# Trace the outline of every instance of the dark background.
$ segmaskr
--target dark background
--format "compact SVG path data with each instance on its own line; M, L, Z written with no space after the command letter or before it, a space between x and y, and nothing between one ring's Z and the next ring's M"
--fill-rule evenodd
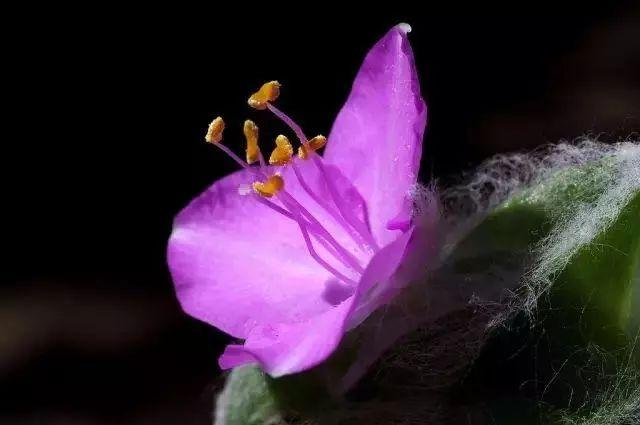
M521 8L517 13L459 10L455 14L428 7L364 9L347 17L342 9L325 5L290 16L276 7L229 12L214 4L212 9L192 10L155 6L142 10L115 6L35 8L7 15L5 61L4 98L8 105L2 160L4 253L0 275L0 424L209 424L213 396L219 383L216 359L227 339L214 329L187 317L179 309L165 262L165 247L173 216L212 181L235 169L235 165L201 140L211 118L223 114L228 125L226 142L242 151L241 122L249 116L260 125L264 144L284 129L274 118L246 107L246 97L266 80L277 79L284 85L279 104L311 133L327 133L367 50L395 23L406 21L414 28L410 36L430 113L421 174L424 181L435 179L444 185L455 175L494 153L531 148L541 144L591 133L613 142L640 129L640 9L630 3L610 2L599 6Z

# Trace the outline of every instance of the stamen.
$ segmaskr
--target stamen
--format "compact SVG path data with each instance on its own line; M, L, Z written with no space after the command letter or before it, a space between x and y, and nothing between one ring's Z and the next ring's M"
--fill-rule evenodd
M253 183L253 188L255 192L264 197L270 198L279 192L284 188L284 181L279 174L275 174L270 176L263 182L258 181Z
M306 226L313 234L317 241L321 243L323 247L337 259L346 267L353 269L353 266L346 261L343 257L324 236L321 229L320 229L312 223L305 221ZM255 200L268 207L287 218L297 222L297 220L292 213L269 200L260 196L255 196Z
M272 209L288 218L295 221L295 217L287 210L281 207L273 202L268 200L261 196L255 196L255 200Z
M317 151L326 145L327 140L325 136L321 135L317 135L308 141L308 144L313 151Z
M300 141L303 145L307 142L307 138L299 125L293 121L290 117L281 111L271 103L267 103L266 108L268 109L275 115L287 124L294 132Z
M246 160L248 164L252 164L260 159L260 151L258 143L259 129L255 123L250 120L245 120L243 130L246 140L247 144L246 153Z
M298 224L306 244L309 253L313 259L340 280L352 285L357 285L357 282L340 272L323 259L317 252L314 247L303 219L297 209L288 204L286 200L281 199L284 205L290 209Z
M248 104L253 108L261 110L266 109L269 103L274 101L278 98L280 91L281 86L279 82L275 81L271 81L262 85L260 89L256 92L252 94L248 100Z
M292 162L291 164L297 179L305 192L319 205L330 214L333 219L349 233L352 238L361 248L366 250L363 239L355 232L353 228L349 226L342 216L336 212L336 211L311 189L307 183L295 162Z
M287 137L283 135L278 135L275 141L276 146L271 155L268 162L272 165L283 166L287 164L291 161L293 153L293 148Z
M365 224L349 211L330 178L327 173L324 167L320 156L315 154L312 149L306 149L305 154L313 158L314 162L321 172L323 177L326 182L331 196L340 213L345 219L362 237L370 246L375 252L379 249L369 229ZM301 127L294 122L289 116L270 103L267 103L267 108L290 127L298 137L303 146L307 144L307 139Z
M336 277L341 280L347 283L355 286L357 283L356 281L346 276L337 270L324 260L320 256L315 250L309 236L309 234L305 226L300 222L298 222L300 228L308 250L312 258L326 269Z
M261 170L264 170L266 166L266 163L263 155L261 151L259 151L259 158L260 166Z
M205 141L208 143L214 144L218 143L222 140L223 132L225 128L225 124L222 117L218 116L210 123L207 132L205 136Z
M309 229L313 232L316 239L329 253L347 267L359 273L365 272L357 259L338 243L324 227L299 203L284 191L284 181L278 173L268 177L264 175L264 159L259 149L258 140L259 128L250 120L245 121L243 130L247 141L246 156L246 163L222 143L225 124L221 117L217 117L210 123L205 137L205 141L216 146L224 152L245 169L255 171L255 175L264 181L255 181L252 185L253 189L257 194L256 199L277 212L297 222L303 235L308 250L312 258L341 281L354 285L355 281L336 269L319 255L316 251L310 236ZM273 165L284 166L292 161L293 149L288 139L281 135L276 138L276 145L269 162ZM278 96L279 84L272 82L264 85L259 92L252 96L254 104L260 107L259 102L264 102L262 109L266 108L269 101L275 100ZM264 198L270 198L280 193L284 196L280 199L286 208L281 207ZM262 166L259 170L253 169L248 165L260 160ZM315 146L322 146L323 142L312 144L311 140L307 147L309 151L314 151ZM299 180L303 181L297 168L295 169ZM310 188L304 182L305 189L311 194Z
M242 167L246 169L250 169L248 165L227 147L221 143L224 129L225 129L225 124L222 118L218 116L211 122L206 133L205 138L205 142L212 144L220 149L224 152L235 161Z
M237 163L242 167L248 170L250 169L249 165L228 148L228 147L221 143L215 143L214 145L218 148L220 149L230 157Z
M305 145L302 145L298 147L298 157L303 160L307 160L309 155L307 148L306 149Z
M364 270L355 257L349 252L338 242L334 239L329 231L305 208L289 194L285 191L281 191L280 198L283 199L302 213L318 230L321 234L340 254L349 264L353 268L360 273L364 273Z
M370 231L363 222L358 219L345 205L336 188L333 181L328 175L320 157L318 155L312 154L312 158L316 165L319 169L325 180L331 196L338 209L342 215L347 221L365 240L370 247L376 251L379 249Z
M326 144L327 138L321 135L318 135L309 140L308 142L301 145L298 150L298 157L304 160L309 158L310 151L316 152Z

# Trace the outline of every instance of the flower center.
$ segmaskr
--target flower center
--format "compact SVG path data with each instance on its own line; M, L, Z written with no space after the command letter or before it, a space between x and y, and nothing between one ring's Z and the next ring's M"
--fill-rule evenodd
M225 126L221 116L214 119L209 126L205 140L219 148L245 169L250 171L253 178L252 189L247 195L297 224L311 257L340 281L349 285L355 285L363 271L369 259L379 248L371 232L366 205L362 202L359 216L353 205L344 195L351 184L337 177L328 168L317 151L323 148L327 140L322 134L309 139L300 127L287 115L272 104L279 95L281 85L274 80L265 84L249 98L248 105L256 109L268 110L285 123L296 135L300 143L296 158L293 146L285 135L278 136L268 162L273 167L267 167L258 143L259 129L253 121L245 121L243 130L246 140L246 162L221 142ZM320 218L316 217L299 200L286 190L286 183L282 173L287 167L291 168L300 186L314 203L312 210L324 212ZM316 169L325 189L323 193L313 189L305 178L305 167L300 166L299 161L311 161ZM333 231L328 230L327 215L331 221ZM323 247L322 256L315 247L319 245ZM353 242L345 245L345 238ZM337 232L346 237L339 239Z

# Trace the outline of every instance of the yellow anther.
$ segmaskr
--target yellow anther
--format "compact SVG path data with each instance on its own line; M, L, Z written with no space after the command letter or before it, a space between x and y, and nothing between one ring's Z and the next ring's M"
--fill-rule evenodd
M300 145L298 149L298 156L299 158L304 160L308 159L308 149L304 146L306 145Z
M225 124L222 118L218 116L210 123L207 132L205 136L205 141L208 143L214 143L212 144L218 143L222 140L223 132L225 128Z
M299 147L298 152L298 157L304 160L308 159L310 151L314 152L324 147L327 141L326 137L322 136L323 135L318 135L309 140L304 144Z
M250 120L246 120L244 123L244 127L243 129L247 144L246 153L246 160L248 164L252 164L259 160L260 156L260 151L258 143L259 130L257 126L254 122Z
M324 147L327 141L326 137L322 136L323 135L318 135L309 140L308 143L309 147L315 151L316 151Z
M273 196L277 193L284 188L284 181L279 174L274 174L266 179L264 182L253 182L253 190L261 196L269 198Z
M266 109L267 105L267 102L272 102L276 100L279 96L281 84L277 81L271 81L262 85L260 89L256 92L252 94L248 100L248 104L253 108L261 110Z
M272 165L283 166L290 162L294 151L292 146L287 137L283 135L278 135L275 141L276 147L271 154L268 162Z

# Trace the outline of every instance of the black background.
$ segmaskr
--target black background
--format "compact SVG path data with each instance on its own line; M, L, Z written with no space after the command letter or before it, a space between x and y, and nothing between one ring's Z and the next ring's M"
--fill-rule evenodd
M443 186L455 175L494 153L531 148L541 144L591 133L613 142L640 129L640 9L630 3L612 2L602 6L542 7L514 12L466 9L445 12L426 3L419 7L369 7L348 13L334 5L245 7L242 11L228 11L215 4L205 10L153 5L145 9L109 6L38 8L7 14L4 92L8 109L2 159L4 250L0 283L0 423L24 424L206 424L219 375L215 359L227 340L214 329L184 316L175 299L164 256L173 216L209 183L235 169L235 164L202 141L208 122L217 115L225 116L227 143L242 151L242 120L252 117L261 128L264 143L285 129L272 116L247 108L245 98L263 82L276 78L284 85L278 104L311 133L327 133L367 50L396 22L409 22L414 29L410 36L429 112L421 174L424 182L435 179Z

